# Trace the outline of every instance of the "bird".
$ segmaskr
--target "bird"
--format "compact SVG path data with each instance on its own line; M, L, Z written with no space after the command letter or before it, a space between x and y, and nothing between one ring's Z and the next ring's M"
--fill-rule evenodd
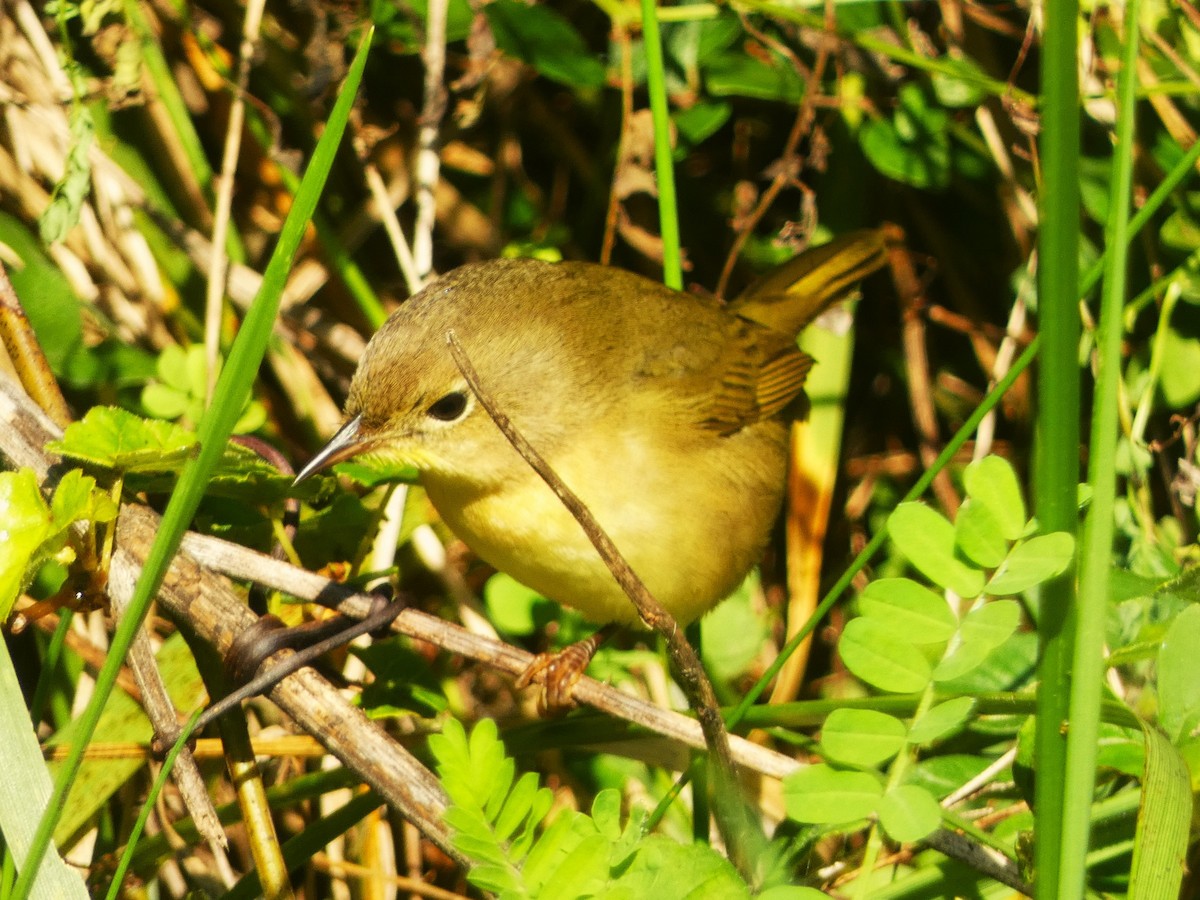
M814 361L796 346L796 337L813 318L887 261L884 230L854 231L801 254L753 284L731 303L679 291L634 273L592 263L510 258L468 264L447 273L401 304L370 340L351 380L341 428L298 474L297 483L343 459L362 457L412 466L442 520L477 556L540 594L577 610L597 625L637 626L639 614L573 515L509 442L477 398L452 355L447 336L453 335L490 398L593 515L652 595L683 626L694 622L732 592L761 558L783 501L791 419L802 410L804 381Z

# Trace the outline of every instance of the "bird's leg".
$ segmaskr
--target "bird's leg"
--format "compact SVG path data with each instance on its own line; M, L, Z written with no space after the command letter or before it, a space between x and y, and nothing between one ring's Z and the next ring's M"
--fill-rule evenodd
M556 652L538 654L517 680L516 687L522 689L535 682L542 688L538 703L539 711L545 714L559 714L574 708L573 690L600 646L617 631L618 626L611 624L603 627L588 637Z

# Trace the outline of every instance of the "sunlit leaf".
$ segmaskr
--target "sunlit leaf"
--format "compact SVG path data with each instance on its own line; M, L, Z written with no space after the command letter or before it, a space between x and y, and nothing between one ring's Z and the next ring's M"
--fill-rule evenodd
M910 642L896 637L887 625L872 618L860 617L848 622L839 642L839 652L847 668L862 680L883 690L900 693L921 691L928 684L931 672L930 661Z
M899 719L881 712L865 709L838 709L829 715L821 731L821 746L825 756L832 761L854 766L871 767L878 766L898 753L905 744L906 727Z
M904 578L884 578L871 581L858 598L858 605L863 614L885 622L894 635L919 645L942 643L949 639L957 629L958 621L944 598L914 581Z
M783 784L785 804L789 818L799 822L829 824L850 822L865 818L874 813L883 794L883 789L877 775L864 772L839 770L823 764L817 764L801 769L785 778Z
M878 804L879 823L891 838L902 843L921 841L941 825L941 809L936 799L925 789L916 785L901 785L888 791Z
M994 595L1006 595L1019 593L1058 575L1068 567L1074 554L1074 538L1065 532L1056 532L1045 535L1037 535L1016 545L997 569L986 586L987 593Z
M1011 541L1016 540L1022 536L1026 525L1027 513L1017 476L1010 463L1002 457L986 456L969 464L963 474L964 485L970 498L986 507L1000 526L1003 537Z
M982 591L985 579L982 571L959 558L955 553L956 537L954 528L947 519L923 504L911 502L900 504L888 519L888 532L891 539L917 570L937 584L953 591L961 597L974 598Z
M960 729L969 718L974 707L975 699L968 697L958 697L933 706L911 725L908 735L908 742L918 745L928 745Z

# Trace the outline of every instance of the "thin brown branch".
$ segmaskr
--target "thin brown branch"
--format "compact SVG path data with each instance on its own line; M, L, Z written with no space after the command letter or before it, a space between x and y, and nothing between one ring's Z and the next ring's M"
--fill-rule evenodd
M433 252L432 235L436 214L435 190L439 180L440 162L437 148L439 128L446 109L447 93L443 81L445 61L446 27L448 0L430 0L428 5L427 30L421 53L425 68L424 89L424 103L419 122L415 183L415 195L417 208L412 247L417 275L421 281L427 280L433 272Z
M210 536L188 533L181 546L206 568L239 579L246 579L309 601L318 602L349 616L361 618L368 614L376 599L373 595L356 592L346 586L256 551ZM484 636L473 634L460 626L414 609L406 609L398 615L392 626L395 631L519 677L534 659L532 653ZM700 750L706 746L698 721L654 705L585 676L576 685L572 696L580 702L675 741ZM728 738L733 759L738 765L770 777L781 778L802 767L793 759L732 735Z
M696 652L673 617L650 593L588 508L561 480L546 461L518 430L481 383L475 369L453 332L448 332L447 341L455 361L480 403L512 445L551 489L580 525L614 577L636 608L642 621L663 638L689 701L699 720L709 752L715 764L716 808L718 823L735 863L743 873L752 870L752 862L743 855L747 850L747 839L753 842L754 829L758 830L740 800L728 737L714 692Z
M59 428L65 428L72 420L72 416L55 378L4 267L0 264L0 340L24 388Z
M230 220L236 170L241 145L245 115L245 96L262 18L264 0L251 0L246 6L234 89L227 124L219 177L216 181L216 194L211 243L213 248L207 273L205 304L205 351L207 367L205 390L206 403L211 402L219 370L218 359L227 266L226 245Z
M618 227L621 199L619 195L618 184L626 159L629 142L629 132L633 114L633 91L632 48L628 29L624 24L614 22L614 39L621 51L621 115L620 130L605 222L605 229L599 259L600 264L610 265Z

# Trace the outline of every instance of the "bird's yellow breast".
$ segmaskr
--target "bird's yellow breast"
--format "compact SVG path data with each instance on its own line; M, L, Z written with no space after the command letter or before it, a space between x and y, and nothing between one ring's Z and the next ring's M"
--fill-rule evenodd
M591 452L566 452L549 461L564 482L579 495L656 599L683 625L692 622L730 593L759 559L780 505L784 483L786 430L780 422L763 422L728 438L710 433L690 440L664 441L659 434L651 445L640 431L605 443L599 455L590 441L579 442ZM485 489L464 476L427 471L422 478L430 497L449 527L483 559L547 597L574 607L596 623L637 623L637 613L579 525L546 484L514 452L508 478Z

